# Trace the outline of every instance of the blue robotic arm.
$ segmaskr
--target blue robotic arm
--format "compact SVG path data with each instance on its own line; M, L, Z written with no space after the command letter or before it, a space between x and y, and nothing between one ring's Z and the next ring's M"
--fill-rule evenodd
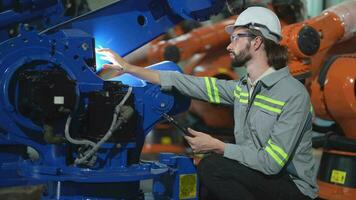
M36 24L38 28L46 28L54 25L64 21L68 19L64 14L65 9L62 3L61 4L62 0L0 0L0 42L4 41L19 34L17 33L18 24L22 24L29 23Z
M140 195L139 181L145 179L154 179L153 193L156 198L197 199L197 180L194 167L189 158L162 153L160 162L146 163L139 163L140 152L146 135L161 118L163 113L175 114L187 110L190 100L178 94L161 93L159 86L150 84L129 75L124 75L113 80L103 80L96 75L101 65L100 60L95 54L95 46L112 48L124 56L163 33L169 28L184 19L188 18L203 20L219 11L223 5L223 1L213 0L122 0L95 11L54 26L39 33L33 30L23 28L18 36L0 43L0 122L0 186L8 186L41 183L47 183L48 189L43 199L76 199L80 198L97 199L138 199ZM150 67L159 70L180 70L173 62L162 62ZM33 160L26 157L26 150L29 146L39 153L39 159ZM193 181L190 190L182 189L180 184Z
M79 29L94 36L96 46L110 48L117 52L122 56L124 56L152 40L162 34L167 32L168 29L185 19L204 20L208 19L211 15L216 14L224 7L224 1L218 0L148 0L138 0L134 1L130 0L122 0L120 1L65 22L52 27L42 32L46 34L66 28L72 28ZM98 71L101 65L99 60Z

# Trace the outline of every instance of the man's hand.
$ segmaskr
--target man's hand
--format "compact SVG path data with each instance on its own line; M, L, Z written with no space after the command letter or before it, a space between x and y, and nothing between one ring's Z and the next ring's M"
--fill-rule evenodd
M160 79L159 72L154 70L148 69L130 64L125 61L122 57L110 49L104 48L100 48L102 49L96 49L96 53L102 55L101 59L111 62L113 64L105 64L104 63L103 68L108 68L116 70L119 73L115 75L117 76L120 75L124 73L129 73L135 76L154 84L160 84Z
M127 69L130 64L128 63L120 56L115 52L113 50L105 48L100 48L102 49L96 49L96 53L97 53L103 56L99 57L103 60L104 60L109 62L113 64L103 64L103 69L108 68L116 70L121 74L125 73Z
M224 153L225 143L219 140L214 138L207 134L193 130L193 129L188 128L189 133L194 137L185 136L185 138L188 142L192 149L194 153L203 153L211 151L213 151L216 153L222 154Z

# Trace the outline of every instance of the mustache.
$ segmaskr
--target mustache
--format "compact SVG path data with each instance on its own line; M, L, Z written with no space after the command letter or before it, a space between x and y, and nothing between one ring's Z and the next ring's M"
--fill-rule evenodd
M232 51L229 51L229 53L234 54L232 55L236 56L236 53Z

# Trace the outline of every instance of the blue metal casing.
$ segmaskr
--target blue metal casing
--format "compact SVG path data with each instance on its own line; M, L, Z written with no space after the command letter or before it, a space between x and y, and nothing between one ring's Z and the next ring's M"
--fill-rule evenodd
M57 25L39 33L34 30L22 28L18 36L0 43L0 163L0 186L8 186L44 183L49 185L43 199L136 199L140 198L139 180L154 179L153 191L156 198L187 199L196 199L198 186L194 166L189 158L163 153L159 162L141 163L139 159L145 137L161 119L163 113L176 114L187 110L190 100L178 94L161 92L159 87L127 74L108 80L101 79L96 73L100 70L101 62L95 53L95 48L100 46L111 48L124 56L165 32L184 18L203 19L217 12L221 7L221 1L208 0L196 1L184 0L180 1L166 0L144 1L122 0L98 10ZM132 87L132 100L128 104L134 109L135 119L130 125L132 134L127 141L112 139L101 145L92 164L84 165L77 165L72 161L80 155L81 149L88 147L73 144L64 138L65 129L80 129L78 137L84 137L97 143L102 136L98 133L94 139L87 137L83 128L88 126L80 116L92 116L92 105L100 106L92 95L100 95L109 101L111 96L115 97L129 91L128 87ZM166 70L181 71L177 65L171 62L162 62L149 67L156 70ZM27 152L29 146L39 154L39 159L28 158ZM0 12L0 27L6 27L8 16ZM32 83L45 91L40 94L28 87L27 83ZM34 99L46 99L45 105L27 101ZM190 188L182 190L182 184L192 180L194 184L188 184ZM11 9L10 4L3 1L4 9ZM68 124L69 115L75 122ZM58 77L65 82L55 82ZM67 106L67 101L72 101L71 106ZM54 5L51 0L46 6ZM127 136L122 131L122 138Z

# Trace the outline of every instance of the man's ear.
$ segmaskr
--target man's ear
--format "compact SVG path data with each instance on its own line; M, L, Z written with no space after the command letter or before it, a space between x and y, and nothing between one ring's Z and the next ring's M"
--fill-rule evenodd
M254 43L252 45L255 51L259 50L262 46L263 42L263 38L259 36L257 36L257 38L256 36L252 42Z

